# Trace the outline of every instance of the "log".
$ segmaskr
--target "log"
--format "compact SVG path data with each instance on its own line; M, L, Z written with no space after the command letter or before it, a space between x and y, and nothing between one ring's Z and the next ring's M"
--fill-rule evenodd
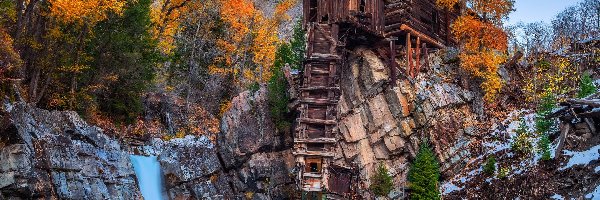
M564 127L561 130L561 134L559 138L559 141L558 146L555 153L555 158L559 158L562 154L562 149L564 145L566 138L571 127L570 123L564 122L563 121L561 125Z
M519 59L524 55L521 51L517 51L513 56L505 65L505 66L510 67L515 66Z
M579 104L586 105L594 107L600 107L600 99L585 100L583 99L570 99L566 101L573 104Z
M592 133L592 134L596 134L597 128L596 130L595 124L593 120L594 119L589 118L585 118L584 120L588 126L588 127Z

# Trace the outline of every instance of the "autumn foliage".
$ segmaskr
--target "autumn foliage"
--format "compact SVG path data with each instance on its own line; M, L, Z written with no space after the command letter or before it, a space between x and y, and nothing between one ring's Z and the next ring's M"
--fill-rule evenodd
M272 75L271 69L275 58L275 53L280 42L277 33L278 28L281 23L289 18L285 13L295 4L295 0L286 0L279 3L276 7L273 16L268 17L254 5L253 1L249 0L221 0L221 18L228 26L225 37L218 41L218 46L225 52L222 56L218 58L218 62L210 67L210 72L216 74L228 74L233 76L235 83L248 84L255 82L266 83Z
M507 48L507 35L501 27L501 20L505 17L512 11L513 1L509 0L469 0L465 1L453 0L437 0L438 5L449 8L453 8L457 4L462 3L469 5L467 11L455 21L452 27L452 34L462 43L459 57L461 61L461 67L472 75L483 80L481 86L485 93L485 101L492 102L502 86L502 81L497 72L500 64L506 61L505 52Z

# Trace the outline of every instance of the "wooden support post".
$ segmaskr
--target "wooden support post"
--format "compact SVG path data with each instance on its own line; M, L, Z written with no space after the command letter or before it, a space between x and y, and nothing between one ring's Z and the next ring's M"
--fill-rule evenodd
M423 55L424 53L425 65L425 69L428 69L429 68L428 51L426 43L423 43L422 45ZM420 67L418 71L420 72Z
M411 40L411 36L410 32L408 33L407 34L406 39L407 57L407 75L409 75L409 77L412 73L412 55Z
M420 45L420 37L417 37L416 46L416 65L415 67L414 74L412 74L413 79L414 78L418 75L420 67L420 56L421 52Z
M390 41L390 51L389 55L390 55L388 60L389 60L390 73L391 79L391 86L394 87L396 86L397 78L398 74L397 70L397 64L395 60L396 56L396 42L397 38L392 38Z
M562 125L561 132L559 139L558 147L557 148L555 154L555 158L560 158L558 157L562 156L562 149L566 141L567 135L570 130L571 126L569 123L564 122L560 125Z

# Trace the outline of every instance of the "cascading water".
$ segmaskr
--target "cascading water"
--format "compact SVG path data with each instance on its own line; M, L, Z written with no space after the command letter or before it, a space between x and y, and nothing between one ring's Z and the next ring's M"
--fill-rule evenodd
M135 155L130 155L130 157L139 185L141 193L145 200L163 200L163 185L162 178L160 170L160 166L156 156L148 156L150 157Z

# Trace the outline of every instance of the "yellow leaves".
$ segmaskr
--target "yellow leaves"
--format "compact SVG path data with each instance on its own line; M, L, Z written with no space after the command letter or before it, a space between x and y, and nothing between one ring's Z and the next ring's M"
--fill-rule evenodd
M276 6L274 14L270 17L266 17L263 12L254 7L254 3L250 0L220 0L222 5L220 12L221 18L227 25L227 32L226 36L217 42L219 48L223 50L225 55L219 58L220 63L224 64L224 69L218 69L214 65L209 71L216 73L233 73L235 79L242 78L241 83L267 82L272 75L271 71L275 58L275 52L280 41L277 34L278 27L284 21L289 19L286 13L291 7L295 5L296 0L286 0L282 1Z
M81 24L88 23L92 25L107 18L109 12L113 12L119 14L121 14L125 5L126 1L122 0L50 0L50 14L57 19L62 22L67 23L76 23Z
M459 3L459 0L436 0L437 5L442 6L440 7L451 9L458 3Z
M529 74L528 79L523 80L525 83L523 90L526 95L526 100L533 102L539 100L546 94L554 94L560 96L573 92L573 88L575 88L578 83L577 78L577 65L572 65L569 59L564 57L555 57L537 61L537 64L533 66L532 74Z

